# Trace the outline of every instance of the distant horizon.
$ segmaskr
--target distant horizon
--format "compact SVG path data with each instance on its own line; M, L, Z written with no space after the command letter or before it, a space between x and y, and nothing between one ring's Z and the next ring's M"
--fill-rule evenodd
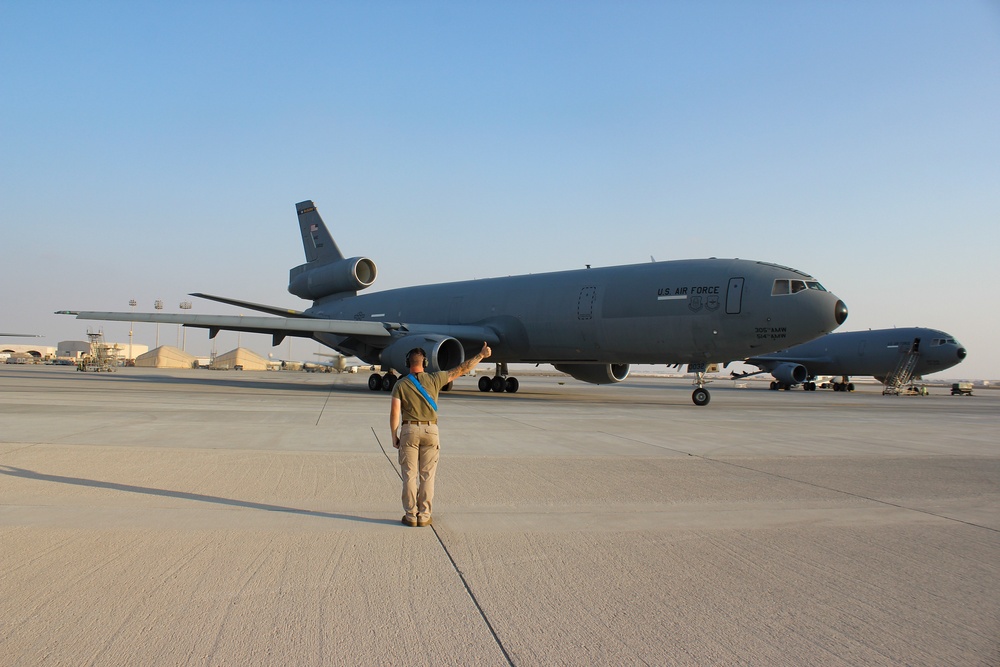
M694 375L665 365L655 364L632 364L630 370L630 375L644 376L681 377ZM282 361L307 364L321 362L322 358L277 357L274 352L261 352L259 347L242 346L215 350L214 356L221 356L239 349L248 350L268 361ZM724 370L706 375L714 380L757 381L770 377L768 373L740 378L728 378L729 372L746 370L755 371L755 367L735 360ZM533 372L550 374L563 377L572 382L577 381L557 370L549 363L536 364L532 363L510 363L509 367L517 369L519 373ZM995 378L967 376L940 376L931 374L920 381L927 382L940 382L944 383L966 381L981 383L1000 383L1000 377ZM162 343L159 347L169 347L181 350L198 359L213 359L211 350L207 353L196 353L170 343ZM106 345L119 345L121 349L127 349L129 343L105 338ZM492 368L493 364L485 361L476 367L476 374L482 374L485 368ZM0 341L0 351L10 347L30 347L30 345L18 344L4 345ZM133 345L144 346L148 348L143 354L159 349L133 340ZM356 360L361 363L355 365L366 367L370 366L352 355L342 355L349 360ZM75 342L88 343L88 340L64 339L57 343ZM851 378L874 378L869 375L858 375ZM41 347L58 349L58 345L46 345ZM961 364L940 373L945 373L961 366ZM314 357L327 353L313 353ZM535 368L539 366L551 368Z

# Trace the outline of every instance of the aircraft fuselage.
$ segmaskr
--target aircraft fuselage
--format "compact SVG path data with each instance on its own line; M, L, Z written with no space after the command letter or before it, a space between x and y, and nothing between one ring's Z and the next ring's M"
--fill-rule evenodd
M818 287L797 292L774 295L775 280L793 280L818 285L812 278L794 270L762 262L734 259L706 259L659 262L417 286L318 301L306 312L309 316L362 321L396 321L416 325L473 325L496 330L492 362L644 363L681 364L739 359L811 340L837 327L847 312L836 296ZM321 335L323 342L370 360L375 350L359 349L349 337Z
M806 367L810 377L823 375L840 376L885 376L893 372L899 363L901 356L917 346L916 364L912 371L916 377L948 369L960 363L966 356L966 349L951 335L943 331L919 327L902 327L898 328L833 333L793 348L767 355L767 362L772 365L784 361L800 363Z

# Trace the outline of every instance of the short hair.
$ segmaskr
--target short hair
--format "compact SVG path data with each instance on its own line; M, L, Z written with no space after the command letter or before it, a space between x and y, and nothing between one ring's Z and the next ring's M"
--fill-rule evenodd
M419 347L417 347L410 350L406 355L405 362L408 366L412 365L412 360L413 355L418 354L423 357L426 366L427 356L423 349Z

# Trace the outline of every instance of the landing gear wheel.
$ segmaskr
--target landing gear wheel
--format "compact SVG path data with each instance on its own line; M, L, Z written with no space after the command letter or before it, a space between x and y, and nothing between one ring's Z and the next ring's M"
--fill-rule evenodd
M478 387L481 392L487 392L491 391L492 387L492 378L485 376L481 376L478 382Z
M368 388L372 391L380 391L382 388L383 381L381 376L377 373L373 373L368 380Z
M385 391L391 391L398 379L397 376L390 374L386 374L382 381L382 389Z
M692 394L692 399L695 405L700 406L704 406L708 404L710 400L710 393L706 389L698 387Z
M497 376L491 380L491 387L492 391L496 393L500 393L504 391L506 387L506 382L505 378Z
M509 393L516 393L519 388L519 381L514 377L507 377L505 384L505 391Z

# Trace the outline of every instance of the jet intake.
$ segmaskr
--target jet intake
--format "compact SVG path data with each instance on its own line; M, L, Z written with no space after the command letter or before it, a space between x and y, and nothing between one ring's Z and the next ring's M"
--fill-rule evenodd
M580 381L595 384L608 384L621 382L627 378L630 370L630 364L554 364L555 369Z
M439 335L410 335L399 339L381 351L380 362L383 368L391 368L401 374L405 375L409 373L406 357L409 351L415 348L421 348L427 356L427 363L425 370L431 372L443 370L450 370L462 364L465 359L463 347L457 339L451 337Z
M772 376L778 381L787 384L802 384L807 378L807 370L802 364L788 363L781 363L770 371Z
M372 260L362 257L356 257L340 260L312 268L309 263L301 265L290 270L288 292L303 299L316 300L328 296L345 293L353 294L372 285L377 275L377 268Z

